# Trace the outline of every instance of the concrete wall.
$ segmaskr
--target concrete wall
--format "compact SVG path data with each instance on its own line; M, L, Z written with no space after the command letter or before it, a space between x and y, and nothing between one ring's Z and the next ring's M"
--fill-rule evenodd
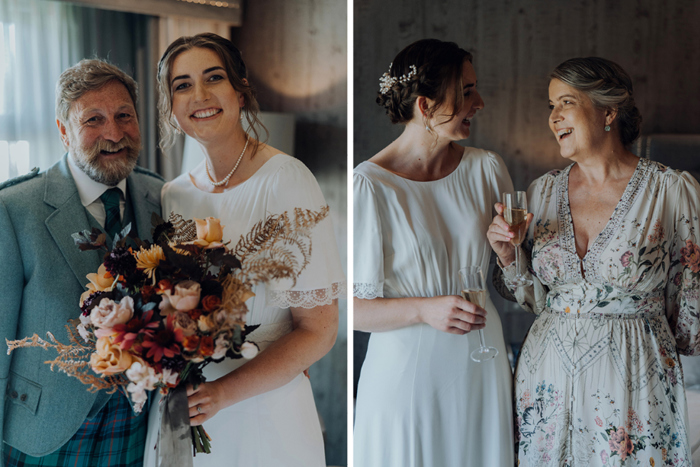
M245 3L243 28L232 28L231 36L234 43L241 49L250 71L250 81L258 89L258 99L263 111L293 113L296 118L296 127L294 155L306 164L315 175L331 209L342 260L345 265L347 246L346 204L347 118L347 2L303 0L258 0ZM340 327L336 344L329 354L310 369L311 380L318 408L325 424L327 464L332 465L347 465L346 371L347 367L347 301L341 300Z
M472 135L465 144L497 151L507 163L516 189L526 189L532 180L551 169L568 165L559 155L558 146L548 127L548 73L566 59L583 56L600 56L617 62L632 76L637 104L644 118L642 133L700 133L700 88L697 84L700 73L700 2L692 0L540 0L530 1L498 0L444 0L427 2L423 0L354 0L354 121L355 165L370 157L399 135L403 127L391 125L383 110L375 103L380 77L400 50L415 40L431 37L456 42L474 54L474 65L485 106L472 121ZM533 318L511 303L503 301L492 291L494 301L501 314L506 342L521 343ZM355 350L357 376L364 349ZM687 366L688 371L695 371L700 382L700 369ZM361 344L367 336L357 336L355 342Z

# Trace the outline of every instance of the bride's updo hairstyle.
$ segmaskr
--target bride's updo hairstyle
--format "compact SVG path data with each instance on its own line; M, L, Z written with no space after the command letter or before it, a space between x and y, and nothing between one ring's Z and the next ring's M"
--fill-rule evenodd
M265 132L266 139L270 134L258 118L259 105L255 97L255 90L247 81L248 73L240 51L235 47L231 41L213 33L203 33L192 36L184 36L177 39L166 49L158 64L159 112L159 122L161 133L161 148L165 149L171 146L182 131L172 115L172 104L171 75L173 63L180 54L194 48L205 48L214 51L220 58L224 65L225 71L234 90L243 95L245 104L242 110L249 127L249 131L252 135L253 155L257 150L260 143L259 129Z
M377 100L378 104L384 107L392 123L406 124L414 118L414 105L419 95L431 99L434 103L426 112L424 124L429 127L429 122L438 108L446 104L445 108L450 110L450 121L462 107L464 97L462 80L463 64L465 60L472 61L472 55L453 42L446 42L435 39L423 39L411 44L398 53L391 65L389 71L382 76Z
M550 79L557 79L585 94L595 106L604 109L616 110L617 114L613 123L617 126L620 138L624 146L629 148L639 135L642 117L635 103L631 78L619 65L611 61L597 57L570 59L557 66L550 75Z

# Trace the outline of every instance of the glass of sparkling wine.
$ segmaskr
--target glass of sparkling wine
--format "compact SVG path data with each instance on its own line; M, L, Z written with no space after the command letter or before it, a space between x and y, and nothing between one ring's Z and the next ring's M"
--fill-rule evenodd
M521 191L517 191L512 193L503 193L503 207L504 205L503 215L506 222L510 227L510 231L516 235L511 240L511 244L515 246L516 258L516 277L510 282L510 286L517 287L529 286L533 284L532 280L527 279L521 274L519 265L520 259L520 245L524 239L526 234L527 202L527 196L525 192Z
M469 301L474 304L484 308L486 300L486 289L483 271L481 267L477 266L464 267L459 271L462 283L462 289L461 294L464 299ZM498 351L495 347L486 346L482 329L479 330L480 347L472 352L470 356L472 360L479 362L483 362L491 359L498 355Z

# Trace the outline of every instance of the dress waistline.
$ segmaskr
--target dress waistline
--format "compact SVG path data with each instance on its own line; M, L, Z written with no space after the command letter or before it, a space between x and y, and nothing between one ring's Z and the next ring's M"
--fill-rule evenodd
M559 311L546 307L543 311L543 313L549 313L565 319L585 319L608 320L623 320L646 319L660 317L664 315L664 309L655 307L654 309L640 310L633 313L606 313L590 312L582 313Z

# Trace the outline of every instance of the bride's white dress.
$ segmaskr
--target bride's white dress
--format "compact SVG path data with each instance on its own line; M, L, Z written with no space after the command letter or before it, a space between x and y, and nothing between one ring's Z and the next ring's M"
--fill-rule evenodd
M484 332L486 343L500 350L495 360L476 364L468 355L479 346L478 332L461 336L438 331L427 324L414 325L391 331L372 333L358 388L354 434L354 462L357 467L414 467L513 466L512 375L507 358L499 315L489 297L486 304L487 324ZM513 191L513 186L504 163L497 155L480 149L466 148L461 163L454 172L440 180L425 182L408 180L365 161L354 170L354 296L363 299L460 295L459 268L470 265L488 267L491 250L485 234L492 220L493 207L503 191Z
M305 375L300 374L286 385L243 401L222 410L203 425L212 440L212 454L198 454L194 459L195 467L251 466L325 467L324 446L318 417L309 380ZM231 240L231 247L258 222L269 215L287 212L292 216L295 207L318 210L327 205L313 175L301 162L290 156L279 154L270 159L249 179L224 193L215 194L202 192L192 184L189 174L185 174L165 185L161 194L164 218L174 211L187 219L211 217L219 217L224 228L224 240ZM344 295L345 282L330 216L312 230L312 258L293 288L279 284L274 288L261 284L254 289L255 296L247 302L250 311L247 317L248 324L261 324L252 338L262 349L292 330L290 306L309 308L328 303ZM155 444L160 420L157 402L151 408L144 466L156 466ZM208 380L214 380L245 364L245 360L225 359L222 363L208 365L203 372Z

